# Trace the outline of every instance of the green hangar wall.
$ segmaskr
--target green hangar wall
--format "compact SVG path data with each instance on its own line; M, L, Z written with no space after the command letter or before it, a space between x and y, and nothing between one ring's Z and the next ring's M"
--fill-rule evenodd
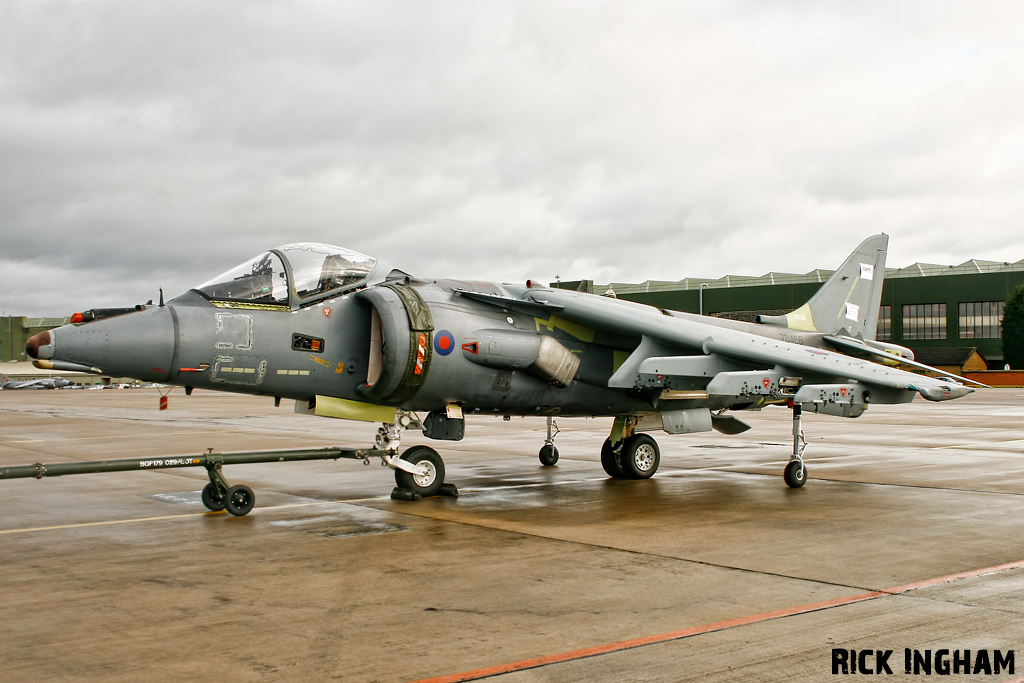
M994 369L1003 367L1000 327L1002 305L1024 281L1024 260L1013 263L972 260L956 266L917 264L902 269L886 268L878 337L926 353L941 349L976 349ZM638 284L628 283L595 284L590 280L559 282L552 286L603 294L612 289L617 297L667 309L753 321L758 313L779 314L794 310L807 301L830 276L832 271L816 270L805 274L771 273L758 277L728 276L715 280L687 279L676 282L650 281Z

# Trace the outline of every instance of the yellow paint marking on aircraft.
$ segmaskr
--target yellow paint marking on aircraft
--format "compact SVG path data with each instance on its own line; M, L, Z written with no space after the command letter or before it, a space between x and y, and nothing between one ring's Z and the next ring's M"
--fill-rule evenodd
M319 416L373 422L394 423L397 408L393 407L378 405L326 396L316 395L315 414Z
M556 328L564 331L576 338L582 341L590 343L594 341L595 334L594 330L560 318L558 316L552 315L549 320L544 320L535 316L536 329L539 332L542 326L553 332Z
M805 304L785 316L788 322L788 328L798 330L813 332L817 331L813 319L809 305Z
M631 351L625 351L615 350L613 353L613 374L618 371L631 354Z

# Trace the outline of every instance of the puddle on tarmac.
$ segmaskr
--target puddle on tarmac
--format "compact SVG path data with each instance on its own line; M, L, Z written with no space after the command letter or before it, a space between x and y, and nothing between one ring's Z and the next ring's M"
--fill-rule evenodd
M341 518L334 516L319 516L315 517L290 520L270 521L269 525L296 530L332 538L337 538L394 532L399 531L409 531L408 527L388 522L350 519Z

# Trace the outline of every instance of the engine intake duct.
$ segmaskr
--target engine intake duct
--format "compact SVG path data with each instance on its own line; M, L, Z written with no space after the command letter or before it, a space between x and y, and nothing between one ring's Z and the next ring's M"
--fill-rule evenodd
M462 349L463 355L467 360L482 366L505 370L523 370L556 386L564 388L570 384L577 373L580 363L579 358L557 340L550 336L518 330L485 330L473 331L464 338Z

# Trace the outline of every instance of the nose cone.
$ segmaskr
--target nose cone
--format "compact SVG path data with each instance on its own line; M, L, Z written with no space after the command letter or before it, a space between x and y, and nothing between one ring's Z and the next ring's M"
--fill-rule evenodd
M45 331L28 338L25 345L26 352L31 359L50 359L52 352L52 339L49 331Z
M169 378L175 349L174 325L168 307L154 307L85 323L67 325L32 337L26 344L26 350L34 359L51 361L56 367L66 364L99 368L104 374L150 381L162 381Z

